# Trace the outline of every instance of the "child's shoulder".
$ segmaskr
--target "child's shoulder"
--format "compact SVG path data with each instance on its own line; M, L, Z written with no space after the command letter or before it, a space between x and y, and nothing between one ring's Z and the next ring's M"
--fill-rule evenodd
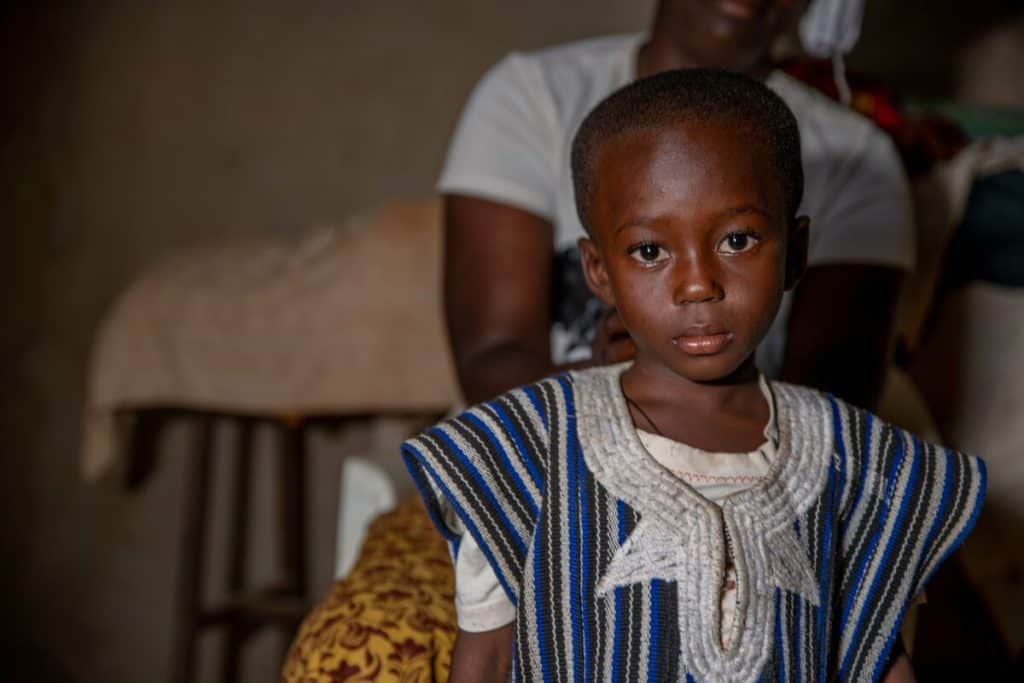
M462 415L503 413L511 410L524 412L528 415L547 422L571 410L574 387L576 381L577 371L563 371L544 378L509 390L493 398L470 407Z
M807 427L808 419L828 420L832 436L839 436L841 431L866 429L895 432L912 436L911 433L898 426L888 422L874 413L827 392L807 386L772 380L769 383L778 408L789 414L791 426L795 428Z
M943 448L927 443L911 431L890 422L873 412L848 402L834 395L814 388L772 380L770 384L779 415L780 429L799 434L806 439L831 441L837 455L853 461L859 461L876 456L893 449L900 451L928 451Z
M808 387L773 381L771 385L781 413L788 413L787 422L790 430L815 433L818 438L830 440L833 452L833 464L843 470L848 481L856 486L860 480L888 489L898 480L905 480L908 485L921 485L955 476L969 482L983 494L986 477L984 462L979 457L961 452L955 448L929 442L917 434L885 419L872 411L859 407L833 395ZM820 429L813 429L816 422Z
M526 439L534 445L547 441L549 425L563 421L566 415L571 413L573 376L568 372L561 372L540 380L511 389L495 397L470 406L458 409L440 422L408 440L407 444L425 440L483 437L477 443L495 443L508 439L519 440Z

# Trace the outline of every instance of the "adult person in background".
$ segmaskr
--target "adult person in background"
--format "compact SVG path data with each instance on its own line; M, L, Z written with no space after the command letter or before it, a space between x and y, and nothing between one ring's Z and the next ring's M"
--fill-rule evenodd
M726 68L762 79L794 110L800 129L807 189L800 213L812 217L808 271L795 291L786 295L774 325L758 352L758 363L768 376L828 390L858 405L873 408L880 394L892 340L897 298L904 275L913 268L914 244L907 181L892 143L870 122L774 68L771 49L779 35L792 28L806 7L804 0L663 0L658 3L650 34L597 38L530 53L510 53L484 76L469 99L453 138L439 186L445 200L445 294L447 321L458 375L467 401L473 403L542 377L573 363L607 363L631 358L633 348L614 312L604 311L587 292L580 272L575 242L584 234L575 209L569 166L570 143L580 122L596 103L631 80L665 70L698 66ZM819 15L850 16L844 0L814 0Z

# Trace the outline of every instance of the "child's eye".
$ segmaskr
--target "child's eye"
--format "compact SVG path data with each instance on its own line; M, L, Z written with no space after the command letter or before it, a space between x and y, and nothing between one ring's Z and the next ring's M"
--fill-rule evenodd
M742 253L753 249L760 240L755 234L747 232L732 232L722 239L718 246L719 253L731 254Z
M646 265L653 265L661 262L668 258L667 252L661 247L652 243L641 243L630 248L629 253L634 259Z

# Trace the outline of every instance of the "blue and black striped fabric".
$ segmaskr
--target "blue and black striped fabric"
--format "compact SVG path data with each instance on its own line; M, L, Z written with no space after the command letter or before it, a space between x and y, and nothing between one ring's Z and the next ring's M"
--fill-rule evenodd
M937 566L966 537L982 505L986 473L980 460L925 443L867 413L813 390L773 382L780 432L780 461L773 485L719 508L651 475L649 482L636 473L648 472L618 390L618 369L601 368L556 376L476 406L404 443L403 455L436 524L457 553L459 538L444 525L442 509L450 505L480 546L517 610L513 679L519 681L774 681L879 680L906 608ZM716 624L723 554L719 539L727 529L740 586L736 635L729 650L722 650ZM598 586L619 565L651 569L641 578L614 581L612 588Z

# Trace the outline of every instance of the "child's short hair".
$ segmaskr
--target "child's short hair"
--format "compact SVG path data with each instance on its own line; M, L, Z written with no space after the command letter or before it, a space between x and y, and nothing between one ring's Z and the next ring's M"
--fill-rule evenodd
M719 69L696 68L662 72L635 82L613 93L597 105L584 120L574 138L571 159L576 205L581 222L589 229L587 216L593 181L593 162L597 148L620 134L659 127L682 120L705 122L724 120L746 126L764 137L772 154L784 195L788 218L795 216L802 198L804 181L797 121L785 102L765 85L747 76Z

